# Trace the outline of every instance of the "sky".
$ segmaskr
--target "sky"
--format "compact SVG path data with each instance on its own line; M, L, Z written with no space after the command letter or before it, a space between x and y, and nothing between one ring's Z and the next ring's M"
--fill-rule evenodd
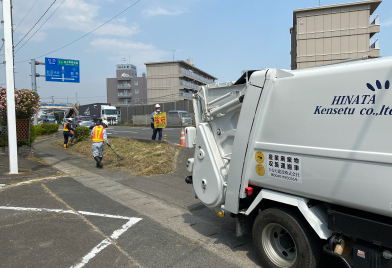
M148 62L169 61L173 59L173 49L175 60L185 60L192 57L195 66L218 78L218 82L238 80L242 71L266 68L290 69L290 35L289 30L292 25L293 9L313 7L319 5L319 0L277 0L273 1L259 0L99 0L57 0L25 38L24 37L55 0L13 0L13 12L15 59L15 88L31 88L30 66L29 59L35 59L44 63L45 57L80 60L80 84L47 82L41 77L37 78L38 91L43 102L50 102L53 95L55 103L76 102L76 98L82 104L97 102L106 102L106 78L115 77L115 65L121 63L131 63L137 66L139 75L146 70L144 63ZM374 13L380 15L381 30L373 38L379 38L381 56L392 56L392 0L384 0ZM321 0L321 5L328 5L352 2L343 0ZM5 68L0 68L0 86L5 87ZM94 32L87 34L126 9L127 10ZM40 64L37 68L37 73L45 74L45 67ZM78 39L74 44L66 45ZM0 55L4 57L2 48Z

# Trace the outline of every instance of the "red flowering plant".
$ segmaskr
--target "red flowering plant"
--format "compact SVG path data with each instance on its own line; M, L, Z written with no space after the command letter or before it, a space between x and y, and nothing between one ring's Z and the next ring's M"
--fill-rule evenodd
M39 96L36 92L29 89L18 89L14 91L15 101L15 110L17 119L31 119L31 117L39 111L41 102ZM7 106L6 89L0 87L0 117L5 121L7 117Z

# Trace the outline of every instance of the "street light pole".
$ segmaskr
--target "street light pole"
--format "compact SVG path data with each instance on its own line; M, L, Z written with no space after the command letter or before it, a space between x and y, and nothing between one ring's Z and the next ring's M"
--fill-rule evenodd
M3 0L3 16L4 26L3 30L4 34L4 50L6 70L6 86L7 108L7 124L8 138L10 174L18 174L18 167L17 144L16 121L15 102L14 89L15 91L14 76L14 60L12 25L12 19L11 0Z

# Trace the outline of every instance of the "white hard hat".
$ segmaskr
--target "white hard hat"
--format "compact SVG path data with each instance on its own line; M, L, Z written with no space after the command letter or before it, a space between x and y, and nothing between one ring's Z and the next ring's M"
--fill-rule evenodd
M102 120L102 124L106 125L107 126L108 126L108 122L106 120Z
M156 103L155 108L160 108L160 106L161 105L157 104Z

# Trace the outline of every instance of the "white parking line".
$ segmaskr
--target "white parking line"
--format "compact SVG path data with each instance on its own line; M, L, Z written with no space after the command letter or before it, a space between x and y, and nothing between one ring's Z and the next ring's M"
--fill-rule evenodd
M116 240L131 227L143 218L130 217L115 215L96 213L93 212L79 211L76 212L72 210L51 209L43 208L19 207L4 206L0 206L0 209L6 210L25 211L48 212L50 212L76 214L78 213L84 215L96 216L109 218L120 219L124 220L124 219L128 220L122 227L114 231L110 237L105 239L92 249L89 253L84 256L80 262L70 268L80 268L85 265L100 252L113 242L112 240Z
M135 224L141 220L140 218L132 218L119 229L114 231L112 235L108 238L105 239L95 247L86 255L83 258L81 262L73 266L70 267L73 268L80 268L82 267L89 262L89 260L93 258L101 251L113 242L109 239L113 239L116 240L122 234Z
M0 185L0 189L3 189L15 187L21 185L34 183L39 181L48 180L52 180L60 178L61 177L47 177L45 178L35 179L24 181L14 184L7 185L3 184Z
M101 251L111 244L111 242L108 238L104 240L90 251L87 255L83 257L82 261L76 265L70 267L73 268L80 268L82 267L89 262L89 260L93 258Z

